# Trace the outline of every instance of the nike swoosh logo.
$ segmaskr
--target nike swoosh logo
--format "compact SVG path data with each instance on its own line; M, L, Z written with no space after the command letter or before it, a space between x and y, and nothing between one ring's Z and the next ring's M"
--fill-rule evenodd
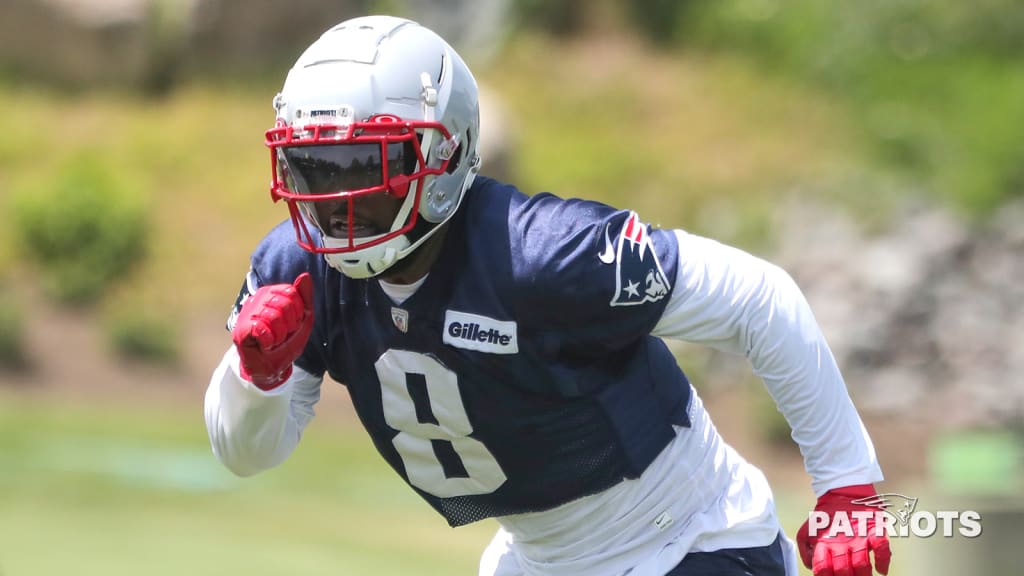
M606 224L605 231L605 248L603 252L599 253L598 257L601 262L605 264L612 264L615 259L615 252L614 247L609 235L610 224Z

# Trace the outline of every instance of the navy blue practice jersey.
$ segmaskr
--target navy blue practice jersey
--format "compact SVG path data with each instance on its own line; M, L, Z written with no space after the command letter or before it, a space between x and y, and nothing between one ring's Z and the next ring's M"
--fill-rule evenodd
M638 476L674 436L673 425L688 426L689 384L662 340L649 335L669 300L678 260L675 234L644 225L633 212L616 210L597 202L561 199L548 193L528 197L511 186L481 177L475 182L450 225L441 255L423 284L407 301L395 306L376 280L352 280L329 268L323 258L298 248L291 223L285 222L266 237L252 257L252 284L290 283L304 270L314 278L316 315L313 334L297 365L315 375L327 374L347 386L356 411L383 458L454 527L489 517L548 509Z

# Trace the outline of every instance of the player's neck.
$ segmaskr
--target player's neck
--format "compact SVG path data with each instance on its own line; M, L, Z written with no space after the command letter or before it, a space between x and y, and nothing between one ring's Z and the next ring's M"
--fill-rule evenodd
M395 266L380 276L380 280L393 284L412 284L425 277L439 257L443 246L448 227L447 222L419 247Z

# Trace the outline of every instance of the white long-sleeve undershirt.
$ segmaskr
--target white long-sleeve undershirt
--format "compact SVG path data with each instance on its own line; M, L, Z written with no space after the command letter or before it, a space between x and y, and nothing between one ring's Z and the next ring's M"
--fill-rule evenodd
M805 298L796 284L784 270L745 252L709 239L676 230L680 260L672 298L652 335L704 344L722 351L743 354L751 363L754 373L761 378L792 429L792 437L799 446L817 497L832 488L880 481L882 477L873 445L851 400L835 360Z
M279 465L292 453L301 438L304 429L314 416L314 406L319 401L322 378L310 374L297 366L293 366L293 373L285 383L270 391L261 390L239 376L239 357L235 347L231 345L213 373L205 398L205 418L209 437L214 454L228 469L240 476L249 476Z

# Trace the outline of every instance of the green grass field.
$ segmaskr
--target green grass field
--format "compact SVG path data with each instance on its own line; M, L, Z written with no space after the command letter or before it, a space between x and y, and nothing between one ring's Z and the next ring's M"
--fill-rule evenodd
M283 467L252 478L238 479L220 466L209 450L199 405L193 410L152 407L135 410L52 404L5 394L0 403L0 574L6 576L87 575L220 575L343 574L406 575L475 574L478 556L496 528L490 521L453 531L391 472L374 452L362 429L340 425L313 425L298 451Z
M497 526L492 520L453 530L387 468L357 424L325 420L314 422L296 453L281 467L244 480L231 475L210 454L198 399L195 407L137 407L62 403L9 393L0 394L0 576L222 575L275 576L283 574L476 575L478 558ZM791 535L799 524L809 495L791 487L776 486L780 517ZM891 575L915 574L916 560L941 541L916 542L905 539L892 543L896 554Z

